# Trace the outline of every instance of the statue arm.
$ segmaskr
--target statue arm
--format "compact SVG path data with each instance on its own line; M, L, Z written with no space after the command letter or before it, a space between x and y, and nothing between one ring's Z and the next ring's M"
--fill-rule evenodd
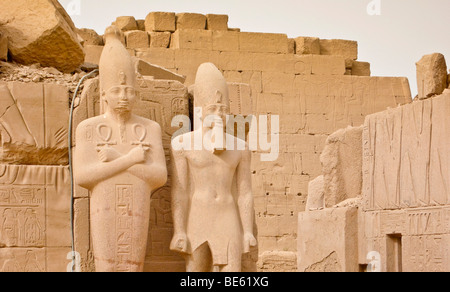
M173 179L172 186L172 208L174 223L174 237L171 244L171 250L178 251L178 252L187 253L188 246L187 231L187 219L189 204L188 181L188 170L187 161L182 151L176 151L172 149L171 155L172 167L172 175Z
M249 252L251 246L256 246L256 241L253 230L254 228L254 203L252 191L251 178L251 152L247 150L243 152L241 161L238 166L237 173L238 201L238 205L243 227L244 235L244 242L245 240L244 251L245 253Z
M77 130L76 140L77 142L77 146L74 152L74 157L73 161L74 165L74 176L78 185L87 189L92 189L95 185L120 173L125 171L132 166L144 160L144 151L137 147L131 150L128 154L110 162L101 162L98 158L97 150L94 144L85 141L86 134L86 130L83 126L79 126Z
M165 185L167 181L167 171L165 155L164 149L162 143L162 133L161 129L158 124L156 130L152 132L154 139L151 144L152 146L149 153L145 156L147 156L146 162L144 164L140 164L134 165L127 170L135 176L145 181L150 183L152 190L155 190Z

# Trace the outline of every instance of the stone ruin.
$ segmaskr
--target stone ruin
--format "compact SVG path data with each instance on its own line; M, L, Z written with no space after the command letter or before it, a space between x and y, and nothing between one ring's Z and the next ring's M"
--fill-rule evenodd
M171 136L178 130L171 125L172 118L179 114L192 115L193 96L190 87L194 83L197 67L206 62L215 63L229 83L232 114L280 116L279 157L275 162L260 162L260 151L253 152L252 167L253 193L255 204L255 228L259 245L243 259L243 271L450 271L450 218L449 143L450 83L444 57L439 54L428 55L417 63L419 96L413 100L408 79L401 77L370 77L370 63L358 61L358 44L354 41L299 37L291 40L284 34L251 33L228 27L228 15L151 12L144 21L131 17L118 17L113 23L124 32L123 42L134 59L140 89L138 115L159 122L163 130L163 141L168 165ZM89 221L89 192L76 187L72 206L68 160L69 107L79 80L98 66L104 43L103 37L91 29L77 29L57 0L34 0L32 9L40 10L39 18L20 8L22 0L7 3L0 13L0 113L1 150L0 161L0 271L66 271L70 260L73 233L75 250L81 255L81 271L94 271ZM185 271L184 259L169 250L173 232L171 209L171 177L170 172L168 183L152 195L151 212L145 271ZM75 101L72 130L83 120L103 113L98 78L85 80Z

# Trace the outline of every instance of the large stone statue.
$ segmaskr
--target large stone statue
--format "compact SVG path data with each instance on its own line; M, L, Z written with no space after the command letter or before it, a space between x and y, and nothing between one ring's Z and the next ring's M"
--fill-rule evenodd
M161 128L156 122L134 115L132 109L136 99L137 88L135 72L130 56L120 40L121 32L113 25L105 31L106 43L100 62L100 88L102 101L105 105L105 114L84 121L78 126L76 134L76 149L74 157L74 171L76 183L91 191L90 208L91 231L93 244L96 270L100 272L108 271L127 272L143 271L147 244L150 210L150 198L152 191L166 184L167 176L165 156L162 144Z
M240 272L242 254L250 252L250 247L257 244L253 231L254 208L251 184L251 173L250 168L251 154L245 142L227 134L222 130L218 136L216 129L225 128L226 115L230 113L230 107L227 84L221 72L211 63L207 63L200 66L197 74L195 88L195 109L202 109L203 125L192 132L176 137L172 144L173 179L172 194L172 204L175 234L171 244L171 249L185 255L188 272L208 272L216 270L227 272ZM235 144L244 144L245 150L227 150L224 145L227 139ZM209 118L213 118L212 124L205 121ZM186 146L181 149L175 146L182 144ZM224 144L219 143L221 134Z

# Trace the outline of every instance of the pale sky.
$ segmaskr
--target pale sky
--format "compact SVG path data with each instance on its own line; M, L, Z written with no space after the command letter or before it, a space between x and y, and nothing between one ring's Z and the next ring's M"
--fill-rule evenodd
M259 0L60 0L61 4L67 9L78 28L93 28L100 34L119 16L134 16L138 19L144 19L148 13L154 11L229 14L229 28L239 28L243 31L251 32L286 33L288 37L311 36L327 39L333 38L355 40L359 42L359 60L371 63L372 76L403 76L409 79L413 96L417 93L415 64L423 55L438 52L445 55L450 68L450 39L449 35L450 25L450 0L374 0L380 3L380 15L369 16L366 8L373 0L279 0L275 1Z

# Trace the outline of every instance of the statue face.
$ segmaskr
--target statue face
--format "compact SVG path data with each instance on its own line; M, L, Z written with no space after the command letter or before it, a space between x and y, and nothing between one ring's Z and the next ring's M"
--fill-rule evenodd
M203 115L206 117L209 116L213 116L211 115L217 116L218 119L214 121L213 127L220 125L224 128L224 132L226 130L225 128L227 115L231 114L230 113L230 107L224 104L219 103L217 104L212 104L205 107L204 111L205 111Z
M115 86L111 88L106 92L105 99L108 108L118 113L124 113L131 112L135 103L136 99L136 91L134 87L123 85Z

